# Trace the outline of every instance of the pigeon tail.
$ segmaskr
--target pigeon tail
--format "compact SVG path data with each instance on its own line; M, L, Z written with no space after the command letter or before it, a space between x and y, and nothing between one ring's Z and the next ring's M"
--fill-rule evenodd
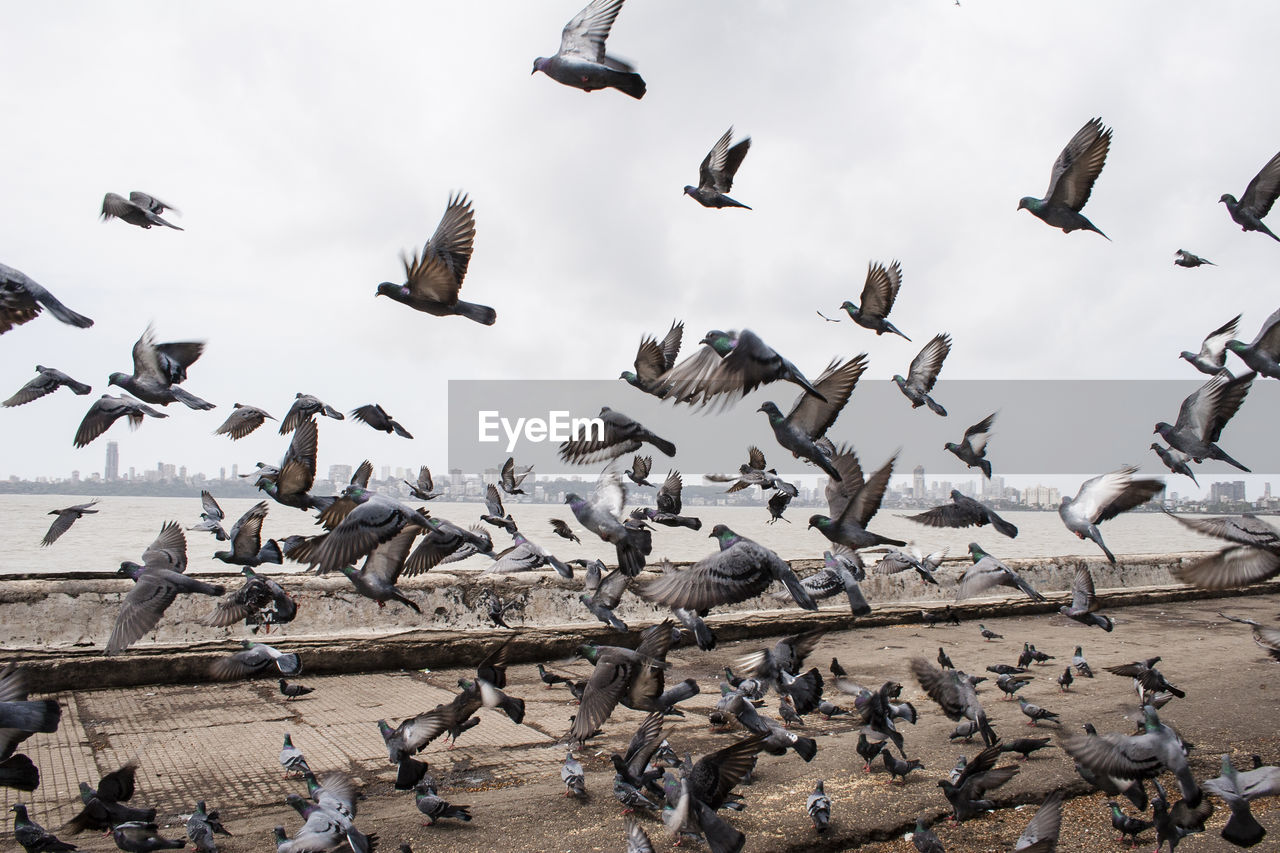
M990 462L985 459L981 459L978 464L986 479L990 480L992 475L992 467Z
M797 737L794 743L793 747L796 753L806 762L810 762L816 754L817 750L817 746L816 742L813 738L805 737Z
M1266 834L1266 830L1257 822L1251 812L1250 805L1247 800L1241 799L1227 803L1231 809L1231 816L1226 825L1221 832L1221 837L1237 846L1248 848L1258 844Z
M428 763L407 757L398 763L397 775L394 787L398 790L412 790L422 779L428 771Z
M258 552L257 559L260 563L265 563L282 564L283 560L283 556L279 545L275 539L269 539Z
M947 417L947 411L930 397L925 394L924 399L925 403L928 405L929 409L940 416Z
M708 806L695 798L690 798L690 803L695 812L695 820L700 827L712 853L739 853L745 845L746 839L745 835L722 819Z
M1018 534L1018 528L1011 523L1005 520L993 512L988 509L988 514L992 525L998 532L1010 538L1016 538ZM986 469L989 470L989 464Z
M176 400L182 403L191 409L204 410L209 410L215 408L215 405L204 400L192 394L179 386L173 385L170 390Z
M29 757L20 753L12 756L0 764L0 787L8 787L27 792L34 791L39 785L39 771Z
M665 710L680 702L688 699L700 692L699 686L691 677L662 693L655 701L655 707L661 710Z
M626 72L619 72L614 75L610 85L627 95L638 100L643 98L647 90L646 84L642 77L638 74Z
M455 306L457 314L479 323L490 326L496 322L496 311L490 307L463 301L458 301Z
M677 452L677 448L673 443L651 433L649 433L646 437L649 442L656 448L664 454L670 457L674 457Z
M69 309L51 294L46 291L37 295L37 299L43 305L61 322L81 328L87 328L92 326L94 321Z
M398 592L393 591L391 595L392 599L402 603L417 614L421 615L421 610L419 606L407 597Z

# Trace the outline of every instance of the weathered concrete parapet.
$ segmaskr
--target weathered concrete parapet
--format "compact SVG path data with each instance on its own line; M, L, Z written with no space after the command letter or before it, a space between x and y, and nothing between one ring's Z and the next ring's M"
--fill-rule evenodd
M549 571L498 575L459 570L403 579L400 586L422 609L421 616L393 601L384 608L358 595L343 576L277 575L299 602L298 618L293 623L254 638L303 653L307 671L318 673L449 666L476 660L496 638L518 634L513 656L530 660L570 654L584 638L619 638L596 620L577 599L582 579L566 580ZM204 680L210 659L229 652L240 638L254 636L242 625L221 629L202 626L196 621L213 609L213 598L180 595L154 632L123 654L106 659L101 652L132 581L115 577L73 576L29 576L0 583L0 624L4 625L3 649L6 659L27 661L41 690L73 685L84 676L100 686ZM923 584L914 571L882 576L869 571L862 588L874 611L869 617L854 620L843 596L822 602L819 614L802 611L773 591L744 603L717 609L708 620L721 640L782 633L820 624L832 629L919 620L921 610L953 604L956 583L969 560L947 561L938 572L939 587ZM1078 557L1005 561L1050 599L1040 604L1020 595L1001 595L964 601L957 609L967 618L1014 612L1054 612L1067 598L1077 564L1088 564L1107 606L1204 597L1207 593L1178 585L1168 570L1201 554L1172 554L1124 558L1116 568L1100 558ZM664 610L628 594L615 612L633 628L665 618ZM506 617L515 632L497 629L489 622L482 600L487 590L518 604ZM234 590L242 581L238 574L201 576ZM820 567L820 561L792 561L802 577ZM1260 585L1258 591L1276 591L1280 584ZM654 576L645 572L633 585Z

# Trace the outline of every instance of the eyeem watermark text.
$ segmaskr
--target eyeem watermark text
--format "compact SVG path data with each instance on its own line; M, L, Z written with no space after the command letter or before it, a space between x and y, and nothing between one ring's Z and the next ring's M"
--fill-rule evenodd
M500 441L499 428L507 437L506 453L514 451L521 437L530 443L551 442L562 442L584 438L588 440L604 439L605 425L600 417L588 418L571 417L568 410L549 410L547 418L516 418L513 422L495 410L483 410L478 412L478 441L482 443L496 443Z

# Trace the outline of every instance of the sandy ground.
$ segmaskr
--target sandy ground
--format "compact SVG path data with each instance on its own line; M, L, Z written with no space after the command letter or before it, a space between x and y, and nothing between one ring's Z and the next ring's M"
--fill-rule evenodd
M626 849L608 754L623 748L644 714L619 708L582 755L590 798L584 803L562 796L560 743L575 705L565 688L545 689L531 665L511 668L509 692L528 701L524 726L489 710L453 751L436 741L424 752L446 800L470 805L475 820L425 827L410 794L392 790L393 773L374 722L382 717L394 722L448 700L464 670L302 678L316 693L287 703L270 682L78 691L58 695L66 710L58 735L35 737L24 745L42 770L44 783L32 796L4 790L5 803L30 802L34 819L53 829L75 813L75 785L136 756L141 760L137 801L157 807L168 838L182 836L178 818L200 796L221 812L234 837L218 839L220 851L270 851L272 826L297 830L301 819L282 803L287 792L305 793L300 782L285 779L276 759L283 734L290 731L315 770L346 769L365 786L357 824L380 837L379 850L394 851L405 841L416 851L609 851ZM1024 640L1057 657L1023 692L1029 700L1062 714L1062 726L1027 727L1016 703L1004 701L992 682L979 692L1002 738L1070 733L1089 720L1101 731L1128 731L1136 703L1129 679L1103 673L1103 667L1162 654L1161 671L1189 695L1168 705L1161 716L1195 744L1193 767L1201 779L1216 775L1224 751L1245 767L1250 752L1280 764L1280 670L1252 642L1248 628L1219 619L1217 610L1271 622L1280 611L1280 596L1269 595L1118 609L1112 635L1049 616L992 619L984 623L1006 639L985 643L974 622L955 627L891 626L826 635L809 662L825 673L833 655L863 684L897 680L921 713L918 726L904 726L907 752L926 764L903 784L890 784L881 765L865 774L854 750L858 728L846 717L807 716L804 733L816 738L820 749L812 762L762 755L754 784L744 789L748 809L727 819L748 836L747 851L914 850L903 838L919 813L936 819L948 810L938 784L961 755L979 748L947 741L952 725L924 695L906 668L912 655L933 659L941 645L960 668L979 673L990 663L1014 663ZM995 794L1003 809L964 824L936 828L949 851L1010 850L1039 800L1063 785L1074 795L1087 792L1060 749L1020 763L1019 776ZM671 681L694 676L703 690L666 729L674 748L697 757L742 735L714 733L707 723L722 666L765 643L751 640L702 653L695 648L673 650ZM1066 804L1060 851L1119 848L1101 795L1075 797ZM805 814L804 799L820 777L834 803L831 830L818 837ZM1077 680L1067 694L1054 683L1076 645L1082 645L1098 677ZM1227 815L1221 807L1204 834L1182 842L1186 853L1230 848L1217 835ZM1263 802L1254 811L1272 833L1258 849L1280 849L1280 811ZM640 816L658 850L671 847L658 818ZM111 839L87 833L73 839L85 850L115 850ZM556 671L585 677L588 664L555 661ZM853 703L827 690L837 705Z

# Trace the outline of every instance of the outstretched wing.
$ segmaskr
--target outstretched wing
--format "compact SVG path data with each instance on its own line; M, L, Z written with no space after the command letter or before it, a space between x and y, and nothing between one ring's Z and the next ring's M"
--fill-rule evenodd
M1087 122L1075 135L1060 154L1054 165L1046 198L1050 205L1062 205L1078 212L1087 202L1094 184L1104 166L1111 139L1111 129L1105 128L1098 117Z

